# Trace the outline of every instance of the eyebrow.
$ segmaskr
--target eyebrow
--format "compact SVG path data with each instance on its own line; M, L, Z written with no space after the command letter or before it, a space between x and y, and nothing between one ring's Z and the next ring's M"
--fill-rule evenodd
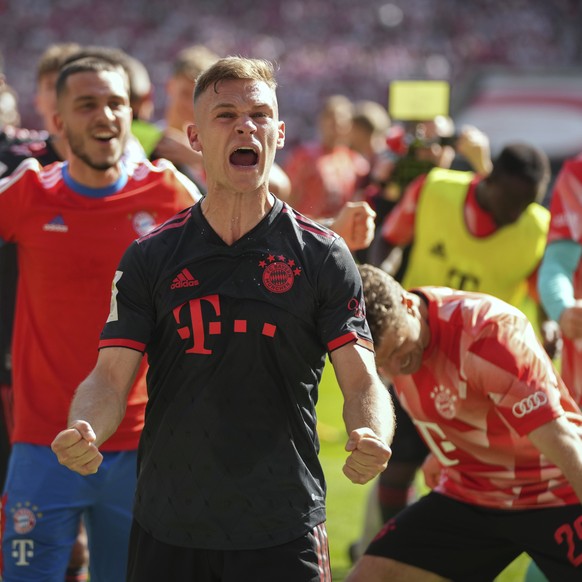
M75 103L89 102L98 100L104 97L103 95L81 95L74 98L73 101ZM106 96L106 100L115 99L129 103L128 97L121 94L110 94Z
M236 104L228 102L224 102L216 104L212 108L212 110L220 109L224 108L229 109L235 109L238 107ZM261 109L266 108L272 110L273 106L265 102L259 103L252 106L251 109Z

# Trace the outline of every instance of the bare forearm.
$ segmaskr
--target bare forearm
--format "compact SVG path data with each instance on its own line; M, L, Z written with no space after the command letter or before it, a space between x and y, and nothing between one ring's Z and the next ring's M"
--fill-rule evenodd
M95 443L98 447L114 433L125 415L126 403L115 389L109 387L94 376L91 376L79 385L69 411L68 425L72 426L75 421L84 420L90 424L98 438Z
M533 444L551 461L560 468L564 475L571 485L582 504L582 439L576 426L568 421L564 415L534 430L528 435Z
M569 438L570 441L567 447L568 452L564 456L563 461L559 461L559 466L575 491L577 496L582 504L582 443L579 436L571 434Z
M344 401L343 416L348 434L353 430L363 427L369 427L384 442L389 446L392 441L395 428L394 411L390 395L386 387L377 377L369 376L367 380L368 386L363 386L346 397Z
M75 394L69 413L69 427L77 420L84 420L90 424L97 437L95 444L98 446L113 434L121 422L125 414L127 398L130 390L135 380L142 358L142 354L133 350L122 348L108 348L100 351L97 365L91 373L79 386Z

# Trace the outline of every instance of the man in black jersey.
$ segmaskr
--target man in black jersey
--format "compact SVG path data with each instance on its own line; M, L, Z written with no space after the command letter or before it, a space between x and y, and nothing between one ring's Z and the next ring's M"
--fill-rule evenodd
M198 78L194 98L195 120L187 132L193 149L203 153L209 193L200 203L182 212L129 247L114 276L110 313L102 335L97 366L78 389L69 413L69 427L58 434L52 446L61 463L85 476L97 472L102 459L98 447L115 431L124 413L127 391L145 352L149 356L148 405L139 451L139 470L127 580L138 582L165 580L284 582L331 580L325 529L325 482L318 456L315 406L326 353L330 355L344 398L344 418L348 435L345 475L355 483L366 483L386 467L394 427L391 400L376 372L371 337L365 319L361 280L347 247L338 235L301 215L268 192L268 177L276 151L284 145L285 127L279 118L272 65L265 61L230 56L215 63Z

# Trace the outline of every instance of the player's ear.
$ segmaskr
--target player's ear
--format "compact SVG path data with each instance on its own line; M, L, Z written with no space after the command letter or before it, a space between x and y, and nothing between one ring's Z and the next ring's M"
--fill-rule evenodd
M202 153L202 145L199 136L198 129L196 123L194 123L187 126L187 134L189 142L193 150Z
M285 139L285 124L283 121L279 121L278 133L277 148L277 149L281 149L284 147Z
M53 120L54 127L56 128L58 136L61 137L65 137L64 127L64 123L62 117L58 111L55 111L52 116Z

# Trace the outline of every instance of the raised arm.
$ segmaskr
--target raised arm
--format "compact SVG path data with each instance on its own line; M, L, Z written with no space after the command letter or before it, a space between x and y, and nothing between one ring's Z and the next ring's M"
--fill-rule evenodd
M100 350L96 366L86 379L77 388L69 413L68 427L57 435L51 446L60 463L83 475L95 473L103 459L98 447L114 433L124 417L128 394L133 383L141 362L142 354L134 350L123 348L113 347Z
M548 244L539 270L538 281L539 295L544 308L550 318L558 322L565 336L574 340L582 337L582 303L575 296L574 292L573 277L582 255L582 245L572 240L565 240L552 241Z
M574 489L580 501L582 502L582 439L578 427L568 421L567 416L563 415L533 430L528 436L531 441L544 455L548 459L560 468Z
M342 471L352 482L362 484L367 482L385 469L391 454L389 446L393 437L395 425L393 407L389 393L377 374L373 353L353 343L342 347L332 352L331 358L339 385L344 397L343 416L349 438L345 449L350 453Z

